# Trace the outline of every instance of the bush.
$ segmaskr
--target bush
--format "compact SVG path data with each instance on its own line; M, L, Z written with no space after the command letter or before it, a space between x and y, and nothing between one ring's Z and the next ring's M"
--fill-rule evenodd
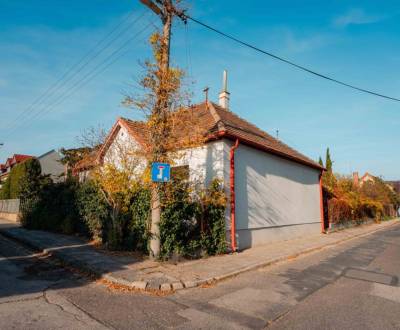
M214 255L226 252L226 240L225 217L226 197L219 180L215 180L211 183L210 187L200 192L198 198L191 192L189 184L183 181L176 180L165 186L163 193L163 197L162 214L160 226L161 244L161 258L166 259L174 255L178 255L193 258L199 257L201 255Z
M24 191L22 224L27 228L53 231L69 234L79 233L100 241L112 250L133 250L148 253L151 194L149 189L139 182L131 190L120 197L128 207L111 208L95 182L91 181L81 184L70 178L66 182L57 183L47 182L41 184L39 190L37 186L32 186ZM222 253L226 251L225 209L226 199L220 181L214 180L209 188L196 195L190 188L189 183L177 179L172 182L165 184L161 192L162 200L162 209L160 226L161 252L161 258L167 259L173 255L195 258L205 254L210 255Z
M150 207L151 201L151 195L150 190L140 185L132 194L130 210L130 219L129 224L127 229L128 231L126 242L127 240L126 246L128 250L134 250L141 251L146 254L149 252L148 247L149 240L150 236L149 231L150 215L151 211Z
M162 192L162 209L160 225L161 251L161 256L165 259L173 255L180 255L194 257L197 255L200 244L200 228L196 217L198 210L198 206L192 199L189 193L189 185L184 181L178 180L174 180L166 184Z
M110 210L103 195L93 181L87 181L87 182L80 184L77 190L76 197L79 216L82 218L92 239L102 242L106 240L104 229L109 218L109 214Z
M41 167L39 161L33 158L25 161L14 166L11 170L9 175L0 192L0 199L15 199L20 198L22 192L26 192L35 193L39 188L43 179L46 178L41 175Z
M213 180L209 188L207 189L200 202L202 207L202 211L200 215L203 225L201 229L202 238L201 243L203 250L209 255L221 254L226 252L226 228L225 219L226 197L221 184L218 180Z
M57 183L49 182L43 185L35 197L28 198L24 198L24 206L22 212L22 222L25 227L32 229L39 229L59 232L67 234L78 233L87 235L88 229L86 225L79 215L78 209L76 203L77 183L73 180L68 180L64 182Z

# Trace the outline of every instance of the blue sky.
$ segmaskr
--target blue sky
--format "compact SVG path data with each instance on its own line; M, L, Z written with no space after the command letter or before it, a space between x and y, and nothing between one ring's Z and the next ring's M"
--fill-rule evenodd
M126 91L135 91L135 81L142 71L140 61L150 56L146 39L157 20L151 13L145 14L136 24L128 25L147 10L135 0L106 1L102 0L69 1L21 0L0 0L0 141L5 143L0 149L0 162L13 153L39 155L51 149L77 146L77 138L85 128L99 125L109 128L118 116L139 118L138 112L122 107L121 102ZM400 179L398 143L400 139L400 103L377 98L344 88L309 75L224 39L191 22L186 29L182 23L176 23L173 34L172 61L187 70L192 78L186 81L193 94L193 103L203 100L203 87L210 86L210 99L217 100L223 69L228 69L232 110L273 135L278 128L280 137L283 141L314 159L325 153L326 147L330 147L336 171L347 174L353 171L370 172L388 179ZM258 1L221 0L217 1L191 0L186 2L192 16L279 55L320 72L359 86L400 98L400 19L400 3L396 1ZM33 101L58 79L120 22L125 19L120 37L76 76L42 103L30 108ZM80 78L87 76L97 65L136 34L139 35L124 48L121 57L87 84L71 89ZM137 33L147 27L142 34Z

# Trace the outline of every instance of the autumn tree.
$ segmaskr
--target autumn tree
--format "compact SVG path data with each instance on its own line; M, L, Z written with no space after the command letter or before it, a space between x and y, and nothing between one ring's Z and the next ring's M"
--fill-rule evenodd
M140 1L161 18L163 26L162 32L156 32L151 36L150 41L153 51L153 60L144 62L146 73L140 83L144 91L141 95L128 96L125 100L125 104L135 107L145 113L146 117L146 123L149 134L149 141L146 158L149 167L156 162L170 162L172 158L170 151L180 149L173 140L173 134L172 130L177 121L181 117L176 115L182 107L183 94L181 89L182 85L183 71L178 68L170 66L170 52L171 30L172 22L174 17L179 17L185 21L184 11L176 6L180 5L180 1L166 0L159 0L155 1L147 0ZM150 254L154 257L158 257L160 253L160 237L159 224L161 216L161 211L160 190L163 187L158 183L153 183L151 187L152 194L151 203L151 227Z

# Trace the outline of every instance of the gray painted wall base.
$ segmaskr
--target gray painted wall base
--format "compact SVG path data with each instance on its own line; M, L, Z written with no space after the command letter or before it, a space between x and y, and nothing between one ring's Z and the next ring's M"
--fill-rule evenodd
M295 225L276 227L253 229L245 229L237 230L236 234L237 240L237 245L239 250L247 249L248 248L267 244L275 242L293 239L303 237L309 235L317 234L321 232L321 222L315 222L317 223ZM227 231L227 237L229 237L230 233L231 232Z

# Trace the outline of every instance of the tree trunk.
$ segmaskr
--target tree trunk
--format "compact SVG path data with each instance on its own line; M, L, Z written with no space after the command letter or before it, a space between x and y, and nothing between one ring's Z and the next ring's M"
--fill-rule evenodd
M158 258L160 254L160 231L159 226L161 214L160 196L156 185L154 184L152 188L151 195L152 193L151 200L151 227L150 250L150 257L154 258Z
M161 248L160 235L160 230L159 226L161 214L161 208L159 191L158 187L159 183L153 183L151 203L151 227L150 250L150 257L155 259L159 257ZM167 11L165 14L165 18L163 30L163 40L161 68L162 74L162 80L168 79L169 64L171 31L172 19L173 14L167 10L171 5L170 1L166 1L167 5L165 6ZM165 81L160 81L160 89L158 95L157 94L158 99L155 111L158 111L159 118L165 121L168 105L168 93L165 89ZM153 162L165 161L166 155L166 151L163 147L166 132L161 132L160 136L153 137L154 149L152 158ZM164 121L160 124L164 125Z

